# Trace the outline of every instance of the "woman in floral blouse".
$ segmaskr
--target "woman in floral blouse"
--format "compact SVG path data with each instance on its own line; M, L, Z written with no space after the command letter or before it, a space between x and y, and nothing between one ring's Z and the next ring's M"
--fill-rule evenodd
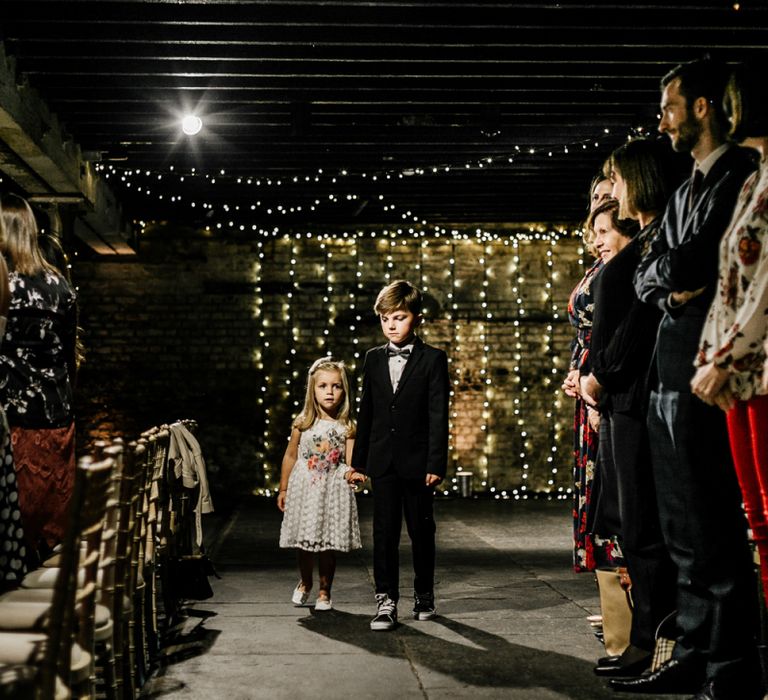
M43 543L53 547L63 536L75 473L74 434L71 381L74 375L76 316L74 291L61 274L43 259L37 243L38 233L34 215L26 200L13 194L5 194L0 199L0 212L4 226L0 250L8 262L11 300L6 329L0 348L0 402L5 409L10 427L21 513L28 545L36 547Z
M692 389L702 400L726 410L731 448L750 526L759 551L764 592L768 601L768 387L762 383L768 313L768 100L764 80L768 64L737 67L729 83L726 94L726 107L732 126L730 138L758 151L760 155L760 168L743 186L729 228L721 241L719 286L703 330L696 364L699 368L692 381Z

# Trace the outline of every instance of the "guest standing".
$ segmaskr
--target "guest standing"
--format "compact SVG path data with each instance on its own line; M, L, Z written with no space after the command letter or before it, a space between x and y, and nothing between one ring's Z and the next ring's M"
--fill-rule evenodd
M6 330L0 349L0 402L5 409L10 427L22 518L28 544L35 548L42 543L51 547L63 537L74 480L75 464L71 381L74 375L76 319L74 291L61 274L43 259L37 243L38 232L34 214L25 199L12 194L4 194L0 199L0 210L4 226L0 250L8 261L11 298Z
M715 289L719 242L727 227L741 186L755 168L747 152L724 143L726 122L721 106L728 75L727 67L711 60L699 60L676 67L662 79L660 132L668 134L675 151L690 153L696 162L692 176L674 194L663 216L661 231L637 269L635 284L639 299L657 304L664 314L660 324L653 363L648 421L652 464L663 536L671 557L678 568L676 621L679 631L672 658L652 673L632 680L611 679L612 688L647 693L698 692L702 698L750 700L762 698L759 664L754 636L757 613L753 575L740 494L730 454L724 414L692 395L690 384L701 331Z
M0 405L0 592L18 586L26 571L26 547L24 539L24 533L19 506L19 498L12 453L10 447L10 431L4 411ZM8 280L8 270L4 259L0 254L0 339L4 333L10 304L10 290ZM0 216L0 237L2 237L2 220Z
M573 537L574 541L573 566L576 572L592 571L600 566L606 565L612 559L613 543L609 540L597 540L589 533L588 514L593 495L598 447L598 435L596 427L599 421L598 413L589 407L580 396L578 383L580 372L588 358L592 328L592 317L594 305L592 286L603 264L599 256L589 267L570 295L568 306L569 319L576 332L572 345L569 371L562 388L567 395L575 399L574 416L574 456ZM589 204L590 214L611 195L612 184L609 179L600 172L591 183ZM586 221L584 227L584 241L586 252L595 257L594 234Z
M726 106L732 126L730 136L735 141L758 150L760 157L759 169L746 183L740 195L729 227L720 246L720 275L716 294L703 329L696 364L699 368L692 381L693 392L702 400L726 410L731 449L748 519L760 556L763 591L768 602L768 393L761 383L763 365L766 359L764 344L766 340L768 304L768 105L764 79L767 64L737 66L726 89Z
M646 139L636 139L616 149L608 161L615 199L601 206L593 214L597 249L606 266L596 282L590 375L581 378L585 402L601 409L599 460L601 480L600 498L596 505L595 532L617 536L632 582L633 612L629 646L618 659L602 659L594 671L602 676L635 676L650 667L657 626L675 609L675 569L661 535L653 477L650 468L650 447L646 424L647 379L661 313L657 307L638 300L633 285L634 272L658 233L661 215L673 190L669 146ZM636 220L642 229L636 232Z

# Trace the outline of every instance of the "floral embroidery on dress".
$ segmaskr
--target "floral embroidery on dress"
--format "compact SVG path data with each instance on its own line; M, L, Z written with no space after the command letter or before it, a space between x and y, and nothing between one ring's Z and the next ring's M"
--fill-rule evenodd
M302 458L307 460L307 468L317 473L313 477L313 483L322 475L329 472L340 464L345 447L345 436L338 431L329 431L324 434L313 434L303 445Z
M345 465L347 430L335 420L319 419L314 425L301 433L298 450L297 460L291 472L287 485L286 504L280 536L280 547L296 547L309 551L321 551L328 550L347 551L361 547L357 510L354 493L345 479L345 473L349 467Z

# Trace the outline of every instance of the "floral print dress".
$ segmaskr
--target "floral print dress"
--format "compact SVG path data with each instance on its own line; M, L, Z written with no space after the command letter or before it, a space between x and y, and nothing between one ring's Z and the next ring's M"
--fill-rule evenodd
M588 532L588 514L591 503L598 448L598 433L591 428L588 421L587 405L580 397L575 402L574 425L574 461L573 534L574 541L573 564L575 572L591 571L610 560L613 544L609 541L599 540ZM569 320L577 332L572 345L570 369L583 369L588 361L594 306L592 284L604 264L598 259L586 272L571 294L568 305Z
M702 332L699 350L695 363L698 367L711 362L720 367L730 370L730 388L737 399L746 400L757 394L763 393L760 387L765 353L764 345L768 322L768 163L763 160L759 170L746 181L736 205L730 227L721 241L718 288Z
M73 357L77 322L76 296L74 291L62 276L48 271L43 271L35 275L23 275L12 271L9 276L11 302L6 330L0 353L0 397L11 427L38 428L57 428L69 425L73 419L70 362Z
M349 468L346 464L346 429L335 420L318 419L313 426L301 433L298 449L298 458L292 470L288 481L284 514L280 536L280 547L288 548L292 547L314 552L329 550L348 551L361 548L361 543L355 495L344 477Z
M43 538L51 547L61 540L66 526L75 473L74 428L70 369L73 365L77 321L76 294L64 277L47 269L33 275L25 275L14 271L9 274L11 301L5 334L0 345L0 402L7 416L21 519L26 543L33 550ZM0 520L5 511L0 508Z

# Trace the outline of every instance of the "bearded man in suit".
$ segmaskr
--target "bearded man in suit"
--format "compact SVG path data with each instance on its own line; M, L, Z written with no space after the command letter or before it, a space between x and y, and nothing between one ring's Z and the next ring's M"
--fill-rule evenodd
M708 58L677 66L663 78L659 131L668 135L676 152L690 152L695 162L692 175L674 194L667 207L658 237L635 273L635 287L640 300L658 305L664 312L659 328L650 380L651 390L648 418L653 473L664 540L679 571L677 582L677 624L679 633L671 660L654 672L635 679L612 679L609 684L617 690L655 694L697 692L696 700L757 700L763 697L755 629L758 618L756 587L740 493L730 453L724 411L706 404L693 394L690 386L699 339L718 278L718 252L720 240L730 221L738 194L755 165L748 152L725 142L727 123L721 104L729 72L726 66Z

